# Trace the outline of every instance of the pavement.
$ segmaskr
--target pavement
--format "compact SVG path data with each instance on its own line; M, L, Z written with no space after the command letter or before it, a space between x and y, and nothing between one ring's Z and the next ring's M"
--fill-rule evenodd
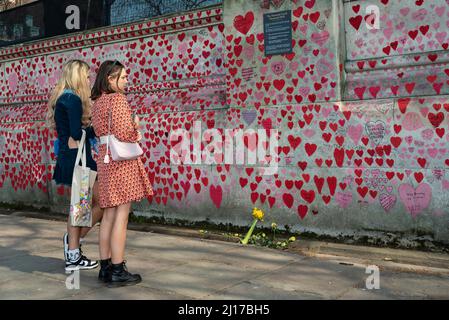
M99 269L82 271L78 274L65 274L62 246L62 238L66 225L63 218L51 219L43 213L0 210L0 299L35 300L59 299L68 300L139 300L291 300L352 299L356 300L387 299L449 299L449 254L359 246L305 240L300 237L286 251L253 246L246 246L233 242L217 240L209 235L208 240L196 230L170 227L140 227L130 224L127 239L126 260L130 272L141 274L143 281L135 286L109 289L97 280ZM98 224L88 235L82 249L89 258L98 259ZM373 265L378 267L378 281L374 277L376 273Z

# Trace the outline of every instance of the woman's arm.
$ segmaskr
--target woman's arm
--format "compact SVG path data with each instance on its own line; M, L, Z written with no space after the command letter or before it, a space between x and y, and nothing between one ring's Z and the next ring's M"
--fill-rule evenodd
M127 101L125 96L121 94L115 94L110 98L112 98L111 105L112 112L111 127L111 134L114 134L117 139L124 142L137 142L140 137L139 133L135 127L135 125L132 119L132 114L131 109Z
M80 98L74 94L70 94L70 96L66 99L65 106L67 111L69 122L70 137L77 141L81 140L82 134L82 124L81 120L82 116L82 103Z
M89 125L89 126L85 128L86 134L86 139L96 138L96 134L92 125Z

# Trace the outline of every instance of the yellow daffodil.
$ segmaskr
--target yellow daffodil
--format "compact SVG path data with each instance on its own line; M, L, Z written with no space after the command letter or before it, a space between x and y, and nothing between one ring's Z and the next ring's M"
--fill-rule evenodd
M277 229L277 224L273 222L271 225L272 230L273 229Z
M263 221L264 216L264 212L261 210L257 208L253 208L253 210L252 215L254 219L249 231L248 232L245 237L242 241L241 243L246 245L248 242L257 223L258 220Z
M264 212L261 210L257 208L254 208L253 211L252 216L253 214L254 219L256 219L262 221L263 221L264 216Z
M296 238L293 236L289 238L289 241L292 242L296 241Z

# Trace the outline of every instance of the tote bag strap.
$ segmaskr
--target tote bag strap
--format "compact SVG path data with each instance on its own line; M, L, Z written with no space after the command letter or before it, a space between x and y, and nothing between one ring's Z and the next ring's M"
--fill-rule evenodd
M78 148L78 150L75 165L78 165L81 158L82 156L82 167L85 168L86 168L86 156L85 143L86 133L84 129L82 129L82 135Z

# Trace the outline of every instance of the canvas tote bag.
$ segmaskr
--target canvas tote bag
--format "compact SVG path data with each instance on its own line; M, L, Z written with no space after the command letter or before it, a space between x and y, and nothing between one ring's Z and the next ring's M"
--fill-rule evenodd
M86 148L85 143L86 133L83 129L82 137L78 147L78 150L73 174L71 194L70 215L71 226L80 227L92 227L92 201L93 187L96 178L97 172L86 166ZM79 165L80 158L82 165Z

